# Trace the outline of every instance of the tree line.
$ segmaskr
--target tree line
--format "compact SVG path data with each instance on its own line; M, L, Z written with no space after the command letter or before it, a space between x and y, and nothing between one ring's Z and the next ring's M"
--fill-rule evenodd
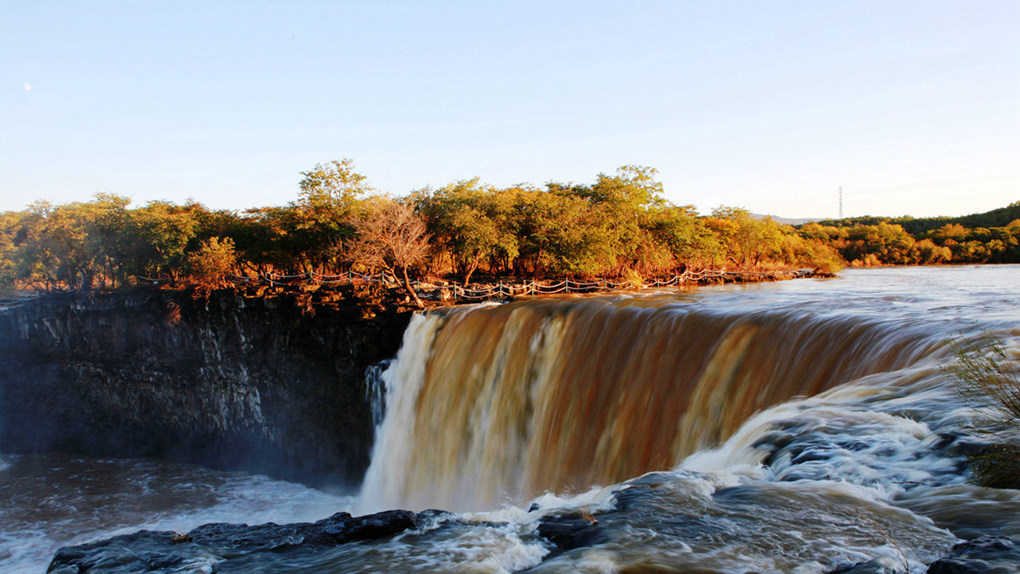
M961 263L1020 263L1020 201L988 212L957 217L914 218L862 217L839 220L826 220L799 226L798 234L817 239L837 249L844 260L855 266Z
M952 223L913 237L900 224L881 222L871 225L808 224L797 229L734 207L719 207L708 216L665 200L654 168L627 165L588 184L554 183L497 188L472 178L394 198L377 192L347 159L318 165L302 174L297 198L285 206L215 211L193 201L180 205L159 200L132 209L127 197L100 193L90 201L56 205L37 201L23 210L0 213L0 286L43 289L80 289L118 287L146 279L196 283L210 287L226 285L230 274L375 272L384 270L401 279L409 293L411 278L454 280L466 284L479 276L520 278L662 276L689 268L765 269L811 267L833 272L846 264L919 263L980 260L1017 262L1020 220L1001 227L971 229Z

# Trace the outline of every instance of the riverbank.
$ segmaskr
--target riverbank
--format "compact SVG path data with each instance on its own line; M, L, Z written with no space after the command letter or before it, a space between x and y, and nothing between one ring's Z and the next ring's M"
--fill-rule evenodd
M647 281L640 278L619 281L606 278L578 280L567 278L548 280L521 280L489 278L466 285L447 281L413 281L410 286L427 308L452 304L469 304L489 300L512 300L520 298L567 294L602 294L660 288L677 288L734 283L749 283L779 281L803 278L832 278L835 274L818 270L800 269L759 270L753 271L699 270L687 269L680 273ZM409 298L399 290L402 286L396 279L385 274L368 275L350 271L339 275L325 275L313 272L293 275L264 274L256 276L231 276L230 281L234 289L246 296L275 296L289 292L304 293L311 304L327 304L335 299L327 294L338 286L352 285L362 287L362 295L367 301L386 300L410 304ZM373 285L383 289L371 290Z
M411 285L427 309L454 304L469 304L489 300L513 300L519 298L566 294L570 295L601 294L659 288L690 287L724 284L769 282L806 278L832 278L837 274L814 269L781 269L756 271L688 270L666 277L651 279L616 280L604 278L578 280L567 278L550 280L487 278L466 285L450 281L413 281ZM384 309L406 311L415 308L397 280L386 274L363 274L350 271L337 275L326 275L314 272L286 275L270 273L244 276L232 275L224 286L212 289L183 284L179 286L169 285L164 281L141 278L140 283L144 286L188 293L197 298L206 297L214 292L228 292L246 298L269 298L291 295L311 314L317 306L335 307L339 301L353 301L363 309L363 315L370 317ZM16 307L53 292L13 291L0 296L0 309ZM117 292L125 289L94 291L100 293ZM76 291L56 291L62 295Z

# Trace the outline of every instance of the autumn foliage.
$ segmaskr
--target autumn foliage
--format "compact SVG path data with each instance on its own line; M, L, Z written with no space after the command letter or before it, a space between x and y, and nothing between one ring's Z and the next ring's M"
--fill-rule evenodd
M38 201L22 211L0 213L0 286L42 289L79 289L115 287L151 279L174 285L192 284L206 290L222 287L238 276L278 273L386 272L399 279L413 298L412 278L442 278L468 284L474 277L651 277L667 275L686 268L723 268L741 270L808 267L836 271L848 262L856 265L996 261L1019 261L1020 220L996 228L969 228L952 222L911 235L902 225L888 221L810 224L797 229L737 208L720 207L707 216L664 199L654 168L626 165L612 174L599 174L592 184L554 183L496 188L473 178L395 198L375 192L347 159L318 165L302 175L296 200L284 206L256 208L243 211L211 210L195 202L179 205L159 201L131 209L128 198L100 193L92 201L55 205Z

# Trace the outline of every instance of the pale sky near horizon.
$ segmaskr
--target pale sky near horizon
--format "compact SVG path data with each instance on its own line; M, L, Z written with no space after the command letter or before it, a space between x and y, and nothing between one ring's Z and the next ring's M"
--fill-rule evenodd
M349 158L375 188L395 195L475 177L495 186L554 181L588 183L626 163L656 167L668 200L707 212L722 204L785 217L836 217L841 186L845 215L927 216L978 213L1020 200L1020 1L691 2L429 1L246 2L0 1L0 211L21 209L34 200L87 201L98 191L127 195L138 205L159 199L180 203L192 198L212 208L236 209L285 204L297 198L299 174L329 160Z

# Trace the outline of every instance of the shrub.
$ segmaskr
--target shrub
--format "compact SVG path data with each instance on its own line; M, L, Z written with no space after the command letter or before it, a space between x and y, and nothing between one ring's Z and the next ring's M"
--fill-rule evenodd
M993 436L993 442L990 447L972 457L972 470L978 483L985 486L1000 488L1020 488L1020 444L1010 434L1020 430L1020 362L1008 354L1001 340L987 331L977 343L954 342L957 362L944 370L959 384L958 393L983 413L983 424L987 432Z
M197 286L197 292L203 296L207 296L214 289L223 287L227 285L227 275L235 268L237 261L237 257L233 240L229 238L212 237L202 242L198 250L189 256L189 264L193 281Z

